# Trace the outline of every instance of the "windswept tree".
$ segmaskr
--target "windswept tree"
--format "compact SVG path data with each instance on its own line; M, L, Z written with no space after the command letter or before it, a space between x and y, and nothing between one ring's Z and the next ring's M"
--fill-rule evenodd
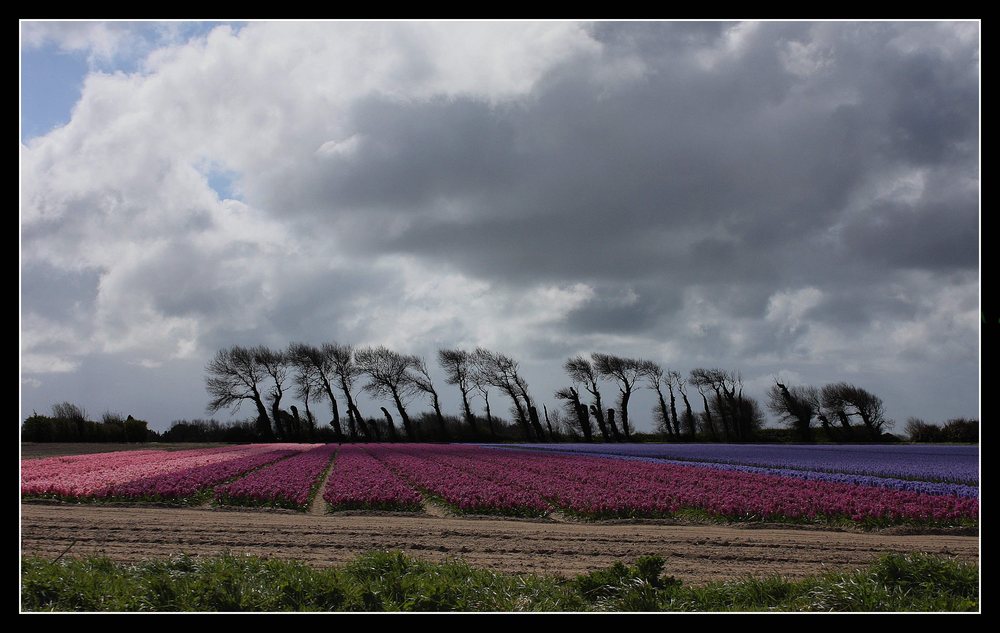
M522 429L525 439L532 439L532 426L528 418L527 404L523 402L519 383L518 364L514 359L501 353L478 347L473 354L473 358L479 383L498 388L510 398L513 411Z
M441 436L441 439L447 439L447 431L444 418L441 409L438 394L433 384L426 362L422 357L416 356L411 356L411 371L409 374L409 379L418 391L425 393L431 398L432 405Z
M271 403L272 418L275 424L278 437L285 438L289 433L282 421L280 405L286 386L290 361L283 350L274 350L264 346L258 346L254 348L255 359L271 379L271 385L266 397Z
M681 418L681 423L677 429L677 435L680 436L680 429L683 428L686 432L689 439L694 439L696 432L696 419L693 413L691 405L687 395L686 388L687 384L682 375L676 371L670 371L668 374L668 384L673 384L677 391L681 396L685 406L685 410ZM677 426L677 420L673 421Z
M467 424L471 427L473 434L477 433L475 418L472 413L469 402L469 394L475 388L474 379L474 366L472 360L472 356L468 351L459 349L449 350L443 349L438 351L438 361L446 375L446 383L457 386L461 393L464 417Z
M699 388L708 407L709 400L706 394L710 392L714 393L711 410L707 408L706 421L713 426L716 420L721 424L724 441L748 441L758 426L750 412L752 407L746 405L741 374L737 371L729 371L716 368L712 369L698 368L691 371L690 382Z
M389 411L384 407L385 406L380 407L380 408L384 415L385 422L390 440L394 442L398 441L398 435L395 428L392 417Z
M574 383L582 383L584 387L593 397L593 402L591 406L591 412L594 416L605 442L611 441L612 437L609 433L605 418L598 381L598 375L591 362L581 355L566 360L564 364L564 369ZM617 427L612 427L613 437L616 441L620 439Z
M821 391L821 404L825 417L831 418L840 423L842 429L850 436L851 426L848 411L848 404L845 399L845 395L851 386L842 382L825 385Z
M779 380L775 378L775 384L768 391L768 409L787 425L794 429L800 440L807 442L813 441L812 428L812 421L818 412L818 391L815 387L805 386L793 386L789 388Z
M583 434L585 441L589 443L593 441L593 430L589 418L589 412L586 405L582 404L579 397L579 391L573 386L560 389L555 392L555 397L560 400L564 400L564 407L568 415L566 423Z
M265 381L268 375L264 367L258 362L254 349L238 346L219 350L206 367L206 386L210 399L207 410L211 414L226 408L236 413L244 401L251 401L257 409L256 431L261 438L272 438L273 434L268 413L263 401L261 384Z
M885 428L892 428L893 422L885 418L884 405L882 399L873 393L859 387L855 387L849 400L868 431L872 439L879 439Z
M310 407L310 401L315 400L316 396L322 393L322 386L317 369L310 364L301 364L293 361L294 372L293 377L293 384L295 388L295 395L302 400L305 410L305 422L310 438L315 434L315 418ZM298 419L297 410L292 406L293 415Z
M878 439L881 435L884 428L891 426L891 422L885 419L883 402L878 396L862 388L843 382L826 385L821 392L822 407L831 415L837 418L845 430L850 431L851 426L849 420L851 416L858 416L867 430L871 439Z
M495 429L489 401L489 388L490 384L486 382L478 370L478 366L475 362L475 356L472 356L472 368L471 379L477 393L484 400L484 411L491 437L496 438L496 433Z
M642 376L646 378L649 387L656 391L658 408L655 412L660 427L672 440L675 436L678 423L672 382L668 377L668 373L657 363L653 361L642 361ZM662 389L663 385L668 388L670 396L670 404L668 408Z
M695 369L690 372L690 376L688 380L689 384L695 386L703 400L704 410L702 416L703 427L705 432L713 441L718 439L715 423L712 413L712 409L709 403L708 395L711 391L711 380L704 375L707 370L701 369Z
M390 397L395 405L403 424L407 436L411 441L416 439L416 432L406 411L405 404L416 394L416 388L408 371L413 367L414 357L398 353L384 346L359 348L355 354L355 360L362 371L369 379L369 383L363 388L376 397Z
M325 343L322 347L322 353L329 361L347 403L349 424L352 437L356 435L355 427L368 439L372 439L372 435L356 404L354 380L362 374L362 370L354 358L354 348L350 345L331 343Z
M321 392L330 402L332 417L330 425L334 430L338 442L343 441L343 434L340 422L339 406L331 383L334 379L335 373L332 359L321 348L303 343L292 343L288 349L288 354L294 364L300 368L311 367L315 374L321 387Z
M629 424L628 406L631 395L636 388L636 384L643 375L646 361L595 352L592 356L594 368L600 376L616 381L619 389L619 396L618 400L622 429L627 440L631 439L631 428Z
M544 441L546 436L541 425L537 410L528 391L528 385L526 380L520 375L515 372L514 377L514 383L526 406L530 422L537 439Z

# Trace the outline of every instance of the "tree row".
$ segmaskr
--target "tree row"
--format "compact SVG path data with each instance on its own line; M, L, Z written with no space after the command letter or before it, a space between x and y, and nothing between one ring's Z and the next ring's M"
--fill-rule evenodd
M493 416L490 397L498 391L507 403L521 441L551 441L567 437L589 441L631 441L635 430L628 413L631 397L638 389L649 388L657 394L654 415L658 430L667 440L742 442L755 440L766 419L758 400L746 394L740 372L715 368L695 368L685 375L652 361L600 353L566 359L563 368L571 384L554 392L564 408L550 412L543 403L541 416L515 358L481 347L474 350L440 349L436 357L447 384L456 387L461 395L463 438L497 438L504 421ZM210 414L226 408L234 412L248 402L256 409L255 428L260 438L295 439L316 436L318 409L329 407L329 426L337 440L391 441L428 439L450 440L455 433L441 409L439 392L424 357L399 353L384 346L359 347L334 343L315 345L293 343L283 350L235 346L220 350L205 368ZM821 387L787 386L776 379L768 394L767 407L793 431L799 441L814 441L817 423L823 430L823 439L845 441L859 439L859 432L876 441L893 422L885 419L882 400L867 390L842 382ZM413 422L409 408L416 398L423 398L431 405L433 431ZM367 417L360 412L358 399L362 391L389 406L380 406L381 416ZM611 382L615 407L607 408L606 396L601 391ZM281 408L294 397L303 405L301 413L296 405ZM483 416L473 413L474 401L481 401Z

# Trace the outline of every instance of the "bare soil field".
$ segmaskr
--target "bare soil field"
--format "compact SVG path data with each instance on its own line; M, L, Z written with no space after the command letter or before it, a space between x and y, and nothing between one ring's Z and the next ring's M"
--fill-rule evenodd
M692 584L729 579L745 574L760 576L778 574L793 579L833 570L851 570L871 562L881 554L917 551L948 555L967 561L979 560L979 539L975 535L842 532L813 529L696 525L570 523L400 514L306 514L290 512L28 503L21 504L21 553L49 557L101 554L123 562L178 554L205 555L225 552L300 560L319 567L346 562L361 552L374 549L398 549L416 557L436 561L459 556L471 564L503 571L573 575L652 553L666 558L665 572Z
M21 459L27 459L109 452L137 450L164 450L171 451L218 447L229 445L224 443L71 443L34 443L26 442L21 444Z

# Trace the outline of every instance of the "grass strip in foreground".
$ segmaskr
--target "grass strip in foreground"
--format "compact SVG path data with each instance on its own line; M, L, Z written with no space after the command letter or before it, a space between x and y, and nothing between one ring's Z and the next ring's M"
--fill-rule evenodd
M101 558L72 559L55 562L37 558L22 558L21 604L24 611L598 611L976 611L979 607L978 572L975 565L923 554L888 555L864 569L848 573L831 573L798 581L770 578L746 578L701 586L687 586L664 572L664 560L656 556L641 557L631 565L621 563L571 579L526 574L515 575L474 568L461 561L432 563L415 560L397 552L371 552L340 568L315 569L299 562L226 555L206 558L180 557L128 565Z

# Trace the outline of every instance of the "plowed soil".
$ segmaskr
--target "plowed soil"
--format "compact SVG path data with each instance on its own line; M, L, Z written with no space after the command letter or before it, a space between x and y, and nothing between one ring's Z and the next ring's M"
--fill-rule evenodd
M864 566L883 553L920 551L948 555L970 561L979 560L978 536L844 532L819 530L706 525L606 524L480 519L426 515L325 515L264 511L227 511L205 508L127 507L25 503L21 505L22 554L49 557L100 554L123 562L177 554L206 555L226 552L301 560L318 567L343 563L370 549L397 549L427 561L461 557L473 565L504 571L574 575L651 553L666 558L665 572L691 583L730 579L745 574L799 578L831 570L849 570Z

